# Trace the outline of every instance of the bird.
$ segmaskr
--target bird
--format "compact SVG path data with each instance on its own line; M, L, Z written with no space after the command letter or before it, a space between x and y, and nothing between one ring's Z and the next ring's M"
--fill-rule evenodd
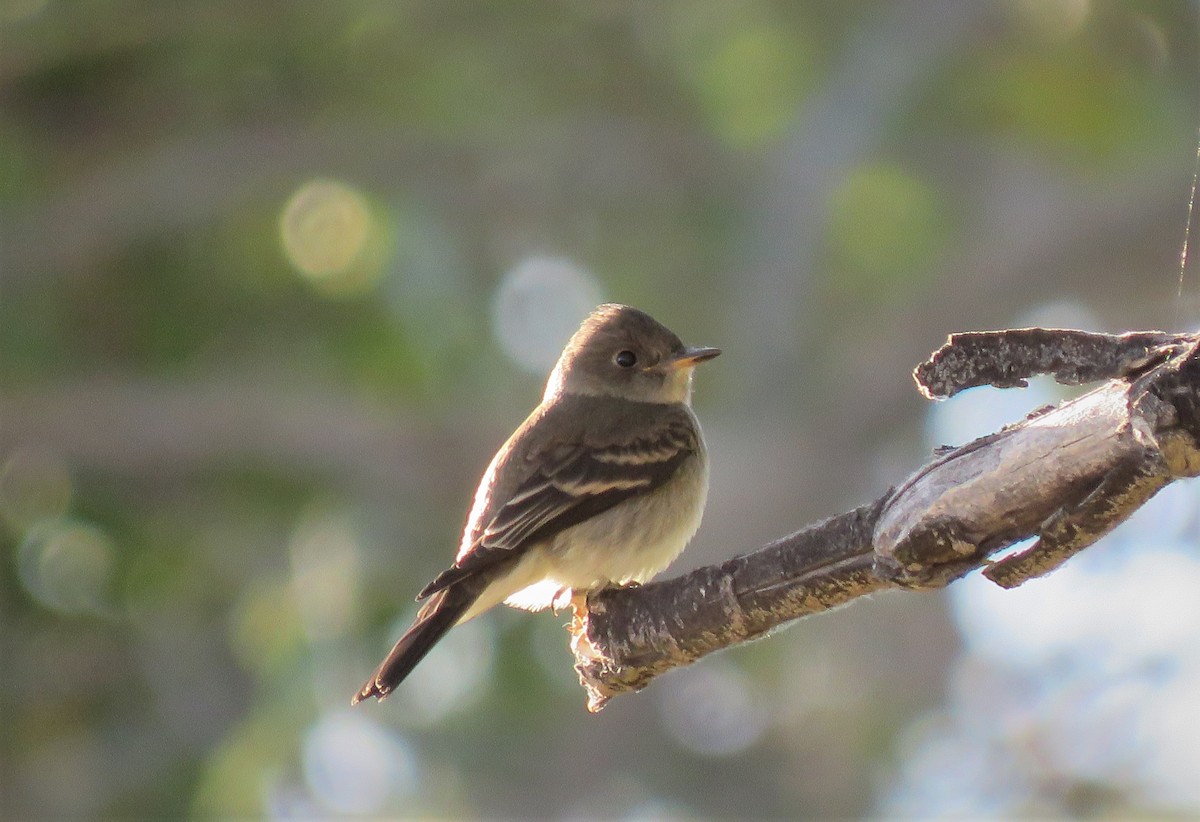
M423 604L412 623L351 702L388 696L448 631L501 603L534 611L570 603L578 616L589 592L608 587L643 583L667 567L682 551L699 527L708 491L708 459L700 426L691 406L693 369L722 353L715 347L686 347L676 334L641 310L612 302L594 309L568 341L547 380L542 400L493 457L479 484L454 562L416 595Z

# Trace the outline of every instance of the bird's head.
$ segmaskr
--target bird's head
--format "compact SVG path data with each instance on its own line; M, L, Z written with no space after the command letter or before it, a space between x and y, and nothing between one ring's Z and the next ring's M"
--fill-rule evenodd
M720 354L720 349L704 347L686 348L677 335L642 311L620 304L605 304L594 310L568 342L548 380L545 395L547 399L561 393L615 396L641 402L669 403L690 401L692 371L695 366Z

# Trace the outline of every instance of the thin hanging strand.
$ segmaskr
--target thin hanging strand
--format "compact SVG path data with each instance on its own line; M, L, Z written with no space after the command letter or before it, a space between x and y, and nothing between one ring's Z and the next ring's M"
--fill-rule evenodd
M1187 262L1189 243L1197 192L1197 182L1200 177L1200 131L1198 131L1197 140L1197 150L1194 165L1193 177L1188 205L1184 236L1179 259L1179 275L1176 304L1176 322L1179 323L1181 309L1185 272Z

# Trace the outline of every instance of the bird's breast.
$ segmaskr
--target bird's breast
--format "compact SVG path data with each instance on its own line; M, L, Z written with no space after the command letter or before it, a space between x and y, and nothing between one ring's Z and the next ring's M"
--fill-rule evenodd
M699 527L708 490L708 469L705 455L701 452L684 462L667 482L650 493L632 498L593 518L578 524L556 536L546 548L546 558L553 569L546 575L564 587L591 589L610 583L645 582L670 564L680 553Z

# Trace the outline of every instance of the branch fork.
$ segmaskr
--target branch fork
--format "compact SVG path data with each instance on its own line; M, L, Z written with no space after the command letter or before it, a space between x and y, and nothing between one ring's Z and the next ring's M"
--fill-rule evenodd
M1050 572L1113 529L1171 481L1200 474L1200 335L1139 332L1115 335L1060 329L1033 328L957 334L913 372L920 392L932 399L946 398L973 386L1024 387L1029 376L1051 373L1061 384L1103 383L1084 396L1038 412L995 433L941 453L901 484L868 504L801 529L754 552L674 578L631 588L612 588L592 593L571 627L575 667L593 713L618 694L640 690L662 672L691 663L712 652L759 637L776 627L883 589L938 589L978 568L995 583L1009 589ZM1028 548L997 560L993 557L1016 543L1033 538Z

